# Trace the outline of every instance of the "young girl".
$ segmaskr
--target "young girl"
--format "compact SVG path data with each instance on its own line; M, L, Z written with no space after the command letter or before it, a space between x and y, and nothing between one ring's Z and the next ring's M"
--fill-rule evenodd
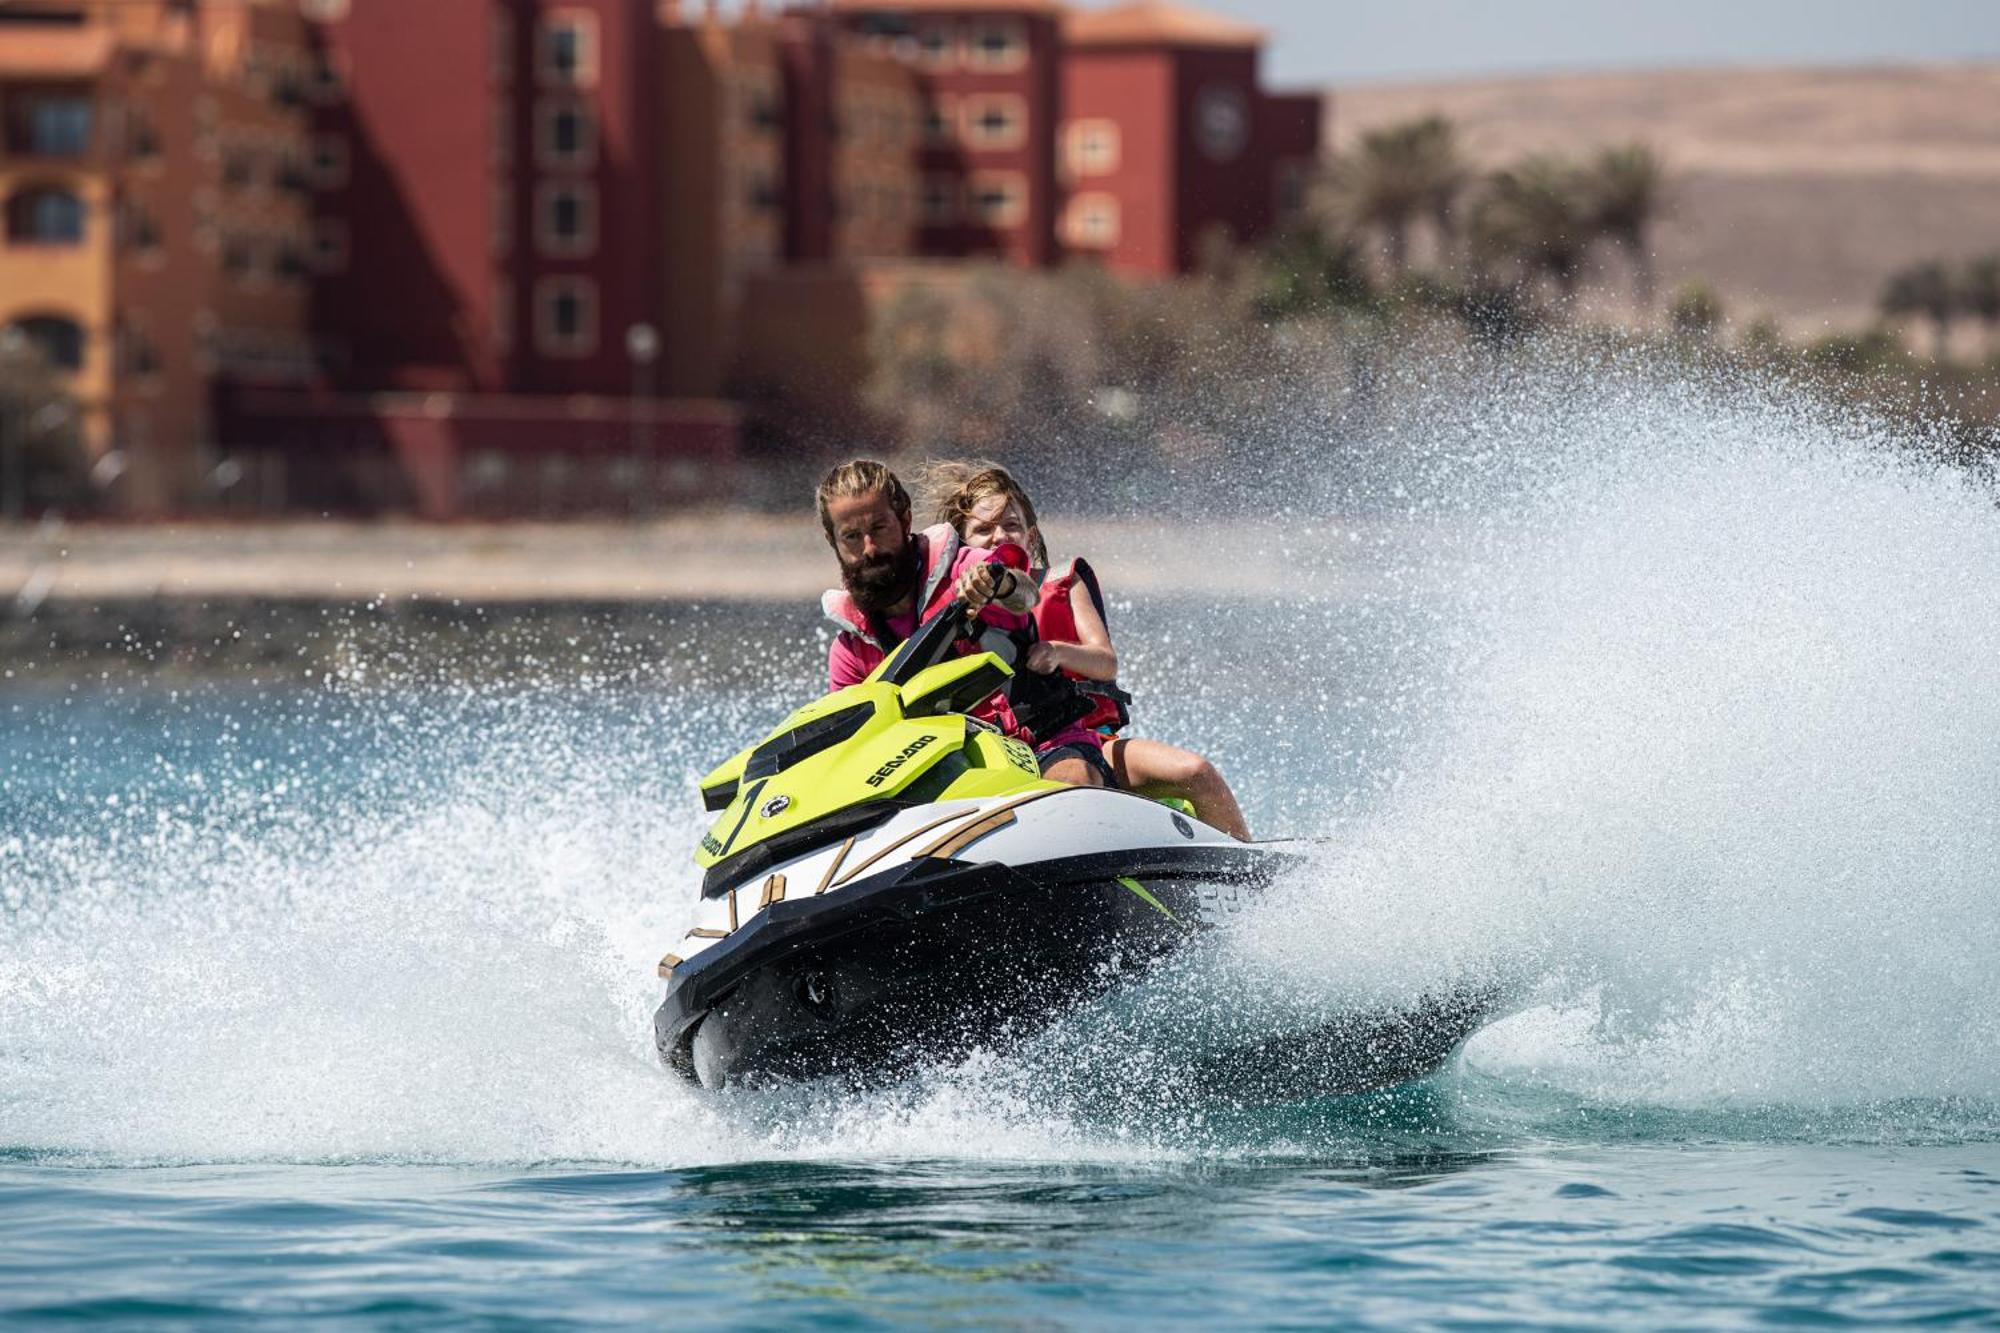
M1080 559L1051 570L1030 497L1004 468L988 464L937 464L925 477L937 501L937 519L952 524L966 545L987 550L1010 541L1027 549L1040 575L1041 595L1034 612L1039 639L1022 665L1042 674L1059 671L1080 682L1112 683L1119 663L1104 621L1102 596L1094 572ZM1234 794L1215 766L1201 755L1156 741L1109 735L1125 722L1123 708L1113 697L1100 695L1091 715L1037 747L1045 776L1082 785L1112 785L1152 797L1177 797L1189 801L1203 822L1248 842L1250 833Z

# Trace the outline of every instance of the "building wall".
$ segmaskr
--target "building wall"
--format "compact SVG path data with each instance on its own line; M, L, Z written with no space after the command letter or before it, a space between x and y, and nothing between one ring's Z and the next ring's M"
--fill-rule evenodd
M1277 227L1288 186L1296 191L1318 153L1321 98L1315 95L1271 96L1258 87L1258 49L1161 43L1074 46L1065 57L1063 146L1065 161L1064 245L1078 255L1101 258L1114 269L1139 275L1166 276L1197 268L1204 245L1214 237L1241 244L1262 240ZM1115 166L1092 172L1085 140L1115 140Z
M1255 50L1185 49L1172 52L1175 73L1174 128L1178 175L1176 237L1177 270L1184 272L1196 267L1203 244L1217 234L1237 243L1258 239L1269 231L1273 212L1275 181L1273 164L1257 137L1257 54Z
M633 357L628 341L631 329L658 325L660 280L659 82L655 69L660 50L659 32L647 0L536 0L515 5L517 34L524 44L514 83L515 150L512 186L523 228L516 235L518 288L509 387L519 393L649 394L657 358ZM595 149L582 160L565 163L549 153L550 117L567 106L584 113ZM546 42L565 23L581 24L593 48L580 76L567 80L550 66ZM589 305L582 338L552 337L551 302L565 289L586 293ZM565 242L556 233L554 211L563 192L578 190L593 218L582 239Z
M723 391L734 359L736 316L746 278L782 264L788 246L786 117L787 79L779 29L766 20L725 25L701 20L665 27L661 80L663 92L662 182L673 203L661 219L665 385L673 393L707 398Z
M344 384L370 389L496 387L505 379L496 301L502 248L521 244L518 203L501 196L502 167L517 145L500 127L495 85L520 63L517 44L501 40L499 25L510 10L484 3L433 6L423 22L410 22L402 7L362 2L314 25L315 58L322 70L307 169L315 200L313 321L331 343L333 376Z
M1060 9L1034 0L985 4L836 0L834 9L843 25L881 52L902 60L915 70L930 126L919 151L919 251L927 255L954 257L990 256L1029 266L1049 265L1057 258L1056 224L1060 203L1055 142L1062 108ZM983 37L996 29L1014 33L1020 50L997 60L983 55ZM981 129L982 115L996 107L1007 107L1016 124L1000 136ZM1005 191L1005 211L982 206L982 200L1002 198Z
M833 124L831 188L832 257L851 260L905 257L915 252L918 239L919 171L918 162L924 98L916 75L907 65L843 35L830 48Z
M1166 52L1139 50L1073 51L1065 60L1063 151L1066 194L1062 242L1071 253L1101 259L1117 270L1146 274L1175 273L1179 265L1177 194L1180 168L1173 114L1177 90L1173 61Z

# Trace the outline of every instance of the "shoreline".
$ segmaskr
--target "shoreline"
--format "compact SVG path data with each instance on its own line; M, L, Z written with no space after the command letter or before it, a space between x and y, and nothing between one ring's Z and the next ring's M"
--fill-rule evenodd
M382 601L429 601L462 604L577 603L810 603L838 578L835 562L810 511L791 516L746 511L636 523L433 524L344 520L147 525L45 523L0 527L0 616L33 617L46 604L237 601L364 605ZM1376 538L1407 525L1377 520L1330 521L1312 528L1236 520L1202 524L1071 515L1051 518L1044 527L1053 551L1088 554L1112 594L1233 596L1297 588L1301 568L1313 570L1318 595L1353 595L1375 581Z

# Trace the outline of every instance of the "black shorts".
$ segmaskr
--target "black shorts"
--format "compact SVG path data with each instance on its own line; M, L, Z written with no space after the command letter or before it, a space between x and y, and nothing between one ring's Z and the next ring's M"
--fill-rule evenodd
M1067 743L1038 752L1037 757L1040 767L1045 774L1054 763L1067 758L1079 758L1101 775L1104 787L1116 789L1118 785L1113 769L1105 758L1101 746L1081 743Z

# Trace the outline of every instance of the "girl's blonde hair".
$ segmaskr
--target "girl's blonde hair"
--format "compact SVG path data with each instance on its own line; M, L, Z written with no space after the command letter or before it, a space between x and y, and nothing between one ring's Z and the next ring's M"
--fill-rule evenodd
M985 461L934 461L926 463L919 472L920 486L934 507L937 521L950 524L963 538L972 509L989 499L1002 496L1018 504L1029 530L1030 556L1038 568L1046 568L1049 563L1046 547L1040 533L1035 508L1024 488L1003 466Z

